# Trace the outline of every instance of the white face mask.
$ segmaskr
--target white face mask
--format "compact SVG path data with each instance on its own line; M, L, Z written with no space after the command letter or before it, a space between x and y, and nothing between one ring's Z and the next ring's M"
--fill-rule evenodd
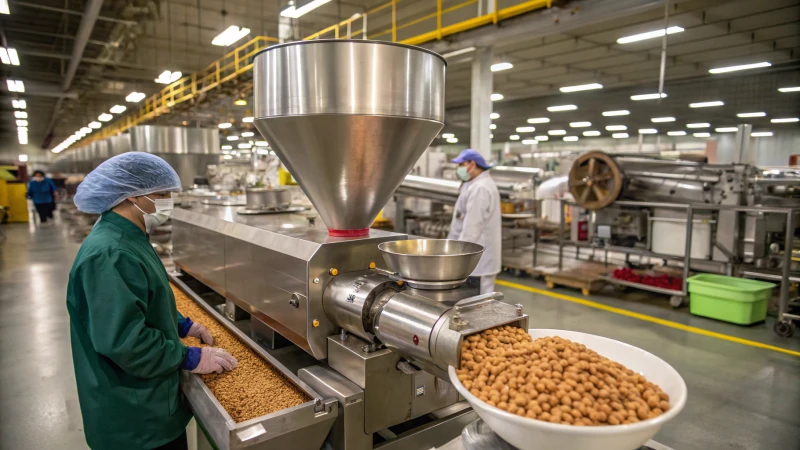
M156 211L155 213L146 213L135 204L133 205L144 214L144 218L146 231L149 235L152 229L166 222L169 218L174 207L174 200L171 198L153 200L146 196L144 197L154 203Z

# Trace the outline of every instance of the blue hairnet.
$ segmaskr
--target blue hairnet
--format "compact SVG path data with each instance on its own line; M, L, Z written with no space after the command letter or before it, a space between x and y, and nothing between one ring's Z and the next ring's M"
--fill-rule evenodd
M181 191L181 182L176 172L166 161L159 157L148 153L140 152L128 152L108 159L91 172L78 187L74 202L79 210L86 213L102 213L109 210L120 203L126 198L167 191Z

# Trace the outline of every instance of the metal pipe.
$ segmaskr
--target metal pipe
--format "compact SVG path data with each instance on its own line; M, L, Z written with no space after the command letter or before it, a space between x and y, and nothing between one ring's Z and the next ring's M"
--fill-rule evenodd
M48 6L25 2L18 2L14 1L13 6L21 6L30 8L50 11L73 15L84 16L88 13L88 4L87 7L87 11L83 12L70 10L68 9ZM96 20L111 22L132 26L139 24L135 21L119 19L111 17L96 15Z
M691 247L693 227L693 222L694 212L691 206L687 210L687 217L686 232L685 249L683 273L682 287L683 295L688 295L688 280L691 263Z
M565 220L564 207L566 203L561 199L559 203L560 206L559 211L559 215L560 219L559 222L558 245L559 250L558 253L558 271L562 270L563 258L564 232L564 224Z
M784 318L784 313L788 312L789 294L789 288L790 268L792 260L792 247L794 235L794 212L787 212L785 236L785 244L780 291L779 304L779 314L778 319L781 323Z
M720 182L720 177L711 175L674 174L670 173L629 170L625 170L625 174L628 176L634 176L650 178L654 178L687 181L695 181L715 183Z

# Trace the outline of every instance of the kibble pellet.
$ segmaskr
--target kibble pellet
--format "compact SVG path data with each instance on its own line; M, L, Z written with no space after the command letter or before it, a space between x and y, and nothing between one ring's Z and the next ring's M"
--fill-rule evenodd
M238 367L232 371L216 374L201 375L202 379L234 421L241 422L300 404L310 400L307 395L300 390L277 370L237 338L173 284L172 289L174 293L178 310L185 316L205 326L211 333L214 339L214 346L224 349L238 359ZM181 340L188 346L205 347L197 338L188 337Z

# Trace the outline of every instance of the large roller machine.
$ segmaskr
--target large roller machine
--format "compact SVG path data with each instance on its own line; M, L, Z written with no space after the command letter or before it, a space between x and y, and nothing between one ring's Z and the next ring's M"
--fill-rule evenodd
M390 43L359 40L320 40L272 46L254 57L255 124L311 200L324 225L297 214L262 216L238 216L233 207L202 205L173 212L174 260L178 267L250 314L254 327L275 331L322 363L299 370L299 378L326 403L330 397L338 400L338 416L326 443L337 449L370 449L381 441L384 448L430 448L458 435L467 420L475 420L446 379L447 366L459 366L461 341L467 335L499 325L528 326L521 308L503 303L501 293L479 294L477 288L464 282L481 257L481 245L448 240L415 240L406 235L369 229L369 225L443 125L445 62L439 55L422 49ZM269 442L270 436L288 432L280 426L249 440L247 432L229 424L231 448ZM307 434L288 440L292 448L319 448L310 427ZM406 432L400 436L387 429L399 424Z

